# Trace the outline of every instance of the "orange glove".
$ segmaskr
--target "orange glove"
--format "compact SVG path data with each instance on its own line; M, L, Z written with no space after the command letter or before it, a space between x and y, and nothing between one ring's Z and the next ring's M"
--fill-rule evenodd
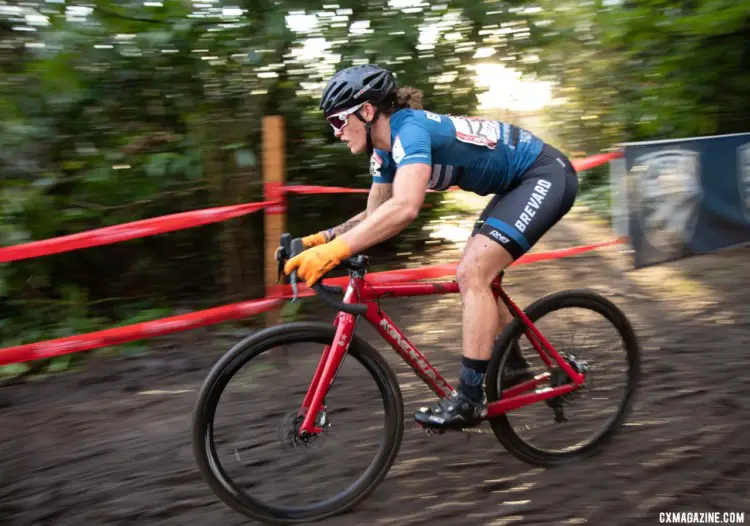
M301 238L302 243L304 248L306 249L322 244L324 244L330 241L334 238L333 229L321 231L318 233ZM275 250L274 257L277 261L279 258L279 254L283 247L280 246Z
M297 277L305 281L306 286L311 288L321 277L334 268L343 260L351 256L351 250L339 237L332 241L312 248L307 250L287 261L284 268L284 272L288 275L297 268Z
M315 234L304 237L301 240L305 249L327 243L333 239L333 234L331 230L324 230L326 231L321 231Z

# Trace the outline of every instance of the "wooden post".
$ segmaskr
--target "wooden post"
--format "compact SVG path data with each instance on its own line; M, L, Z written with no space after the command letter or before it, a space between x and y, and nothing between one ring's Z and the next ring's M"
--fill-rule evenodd
M278 205L266 207L264 221L265 285L266 297L272 297L277 295L276 282L278 274L278 265L274 257L274 253L279 244L281 235L285 230L285 218L286 206L283 188L285 181L285 161L283 118L279 116L265 116L263 120L263 165L264 199L268 201L275 200L279 201ZM265 321L267 327L277 324L281 321L281 311L279 307L266 312Z

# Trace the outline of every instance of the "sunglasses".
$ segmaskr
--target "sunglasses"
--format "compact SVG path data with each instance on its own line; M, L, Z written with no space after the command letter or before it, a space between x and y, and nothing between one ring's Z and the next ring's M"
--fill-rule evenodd
M341 132L347 123L348 116L354 113L362 107L366 102L363 102L353 107L335 114L330 115L326 118L329 123L335 131Z

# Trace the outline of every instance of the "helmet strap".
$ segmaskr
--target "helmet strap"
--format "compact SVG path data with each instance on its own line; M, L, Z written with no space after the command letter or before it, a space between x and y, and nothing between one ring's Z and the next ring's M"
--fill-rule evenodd
M371 133L371 128L372 126L379 116L381 110L377 108L376 109L373 119L369 122L364 119L360 113L360 110L356 111L355 114L359 120L363 122L365 126L366 131L366 135L367 153L368 157L372 156L374 150L372 142Z

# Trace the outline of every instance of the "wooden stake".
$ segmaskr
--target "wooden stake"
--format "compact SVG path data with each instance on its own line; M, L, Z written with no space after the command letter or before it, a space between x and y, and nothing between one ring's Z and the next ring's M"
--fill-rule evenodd
M286 206L283 188L285 181L284 123L282 116L265 116L263 120L263 165L264 199L269 200L279 201L278 205L270 206L265 208L264 226L264 243L265 283L266 297L272 297L276 295L276 282L278 274L278 265L274 257L274 253L279 244L281 235L285 230L285 220ZM267 327L281 323L281 312L280 307L266 312L265 321Z

